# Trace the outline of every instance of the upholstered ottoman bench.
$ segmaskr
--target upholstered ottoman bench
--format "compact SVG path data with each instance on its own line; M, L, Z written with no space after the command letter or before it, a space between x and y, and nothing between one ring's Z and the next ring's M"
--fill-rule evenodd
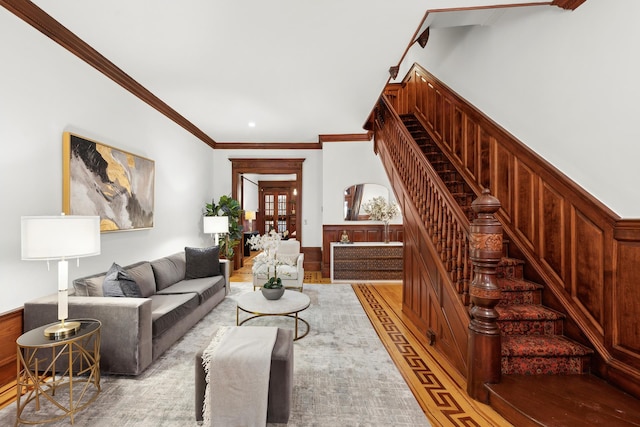
M275 342L271 356L271 361L268 396L267 423L287 423L289 418L292 398L293 378L293 330L278 328ZM208 344L197 352L195 359L195 411L196 421L203 421L203 410L206 382L205 372L202 360L202 355Z

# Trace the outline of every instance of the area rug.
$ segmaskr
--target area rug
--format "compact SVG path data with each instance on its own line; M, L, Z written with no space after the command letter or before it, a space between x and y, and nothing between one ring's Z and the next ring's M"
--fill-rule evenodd
M304 284L304 291L311 299L311 306L300 314L311 326L308 336L294 342L294 384L292 410L288 426L405 426L410 427L430 426L428 420L379 339L351 286L346 284ZM252 290L252 284L232 282L230 295L144 372L136 377L104 375L101 382L102 392L93 404L76 415L74 425L106 427L120 426L196 426L194 398L194 356L196 351L205 345L216 325L236 325L236 296ZM293 327L293 319L271 317L252 320L249 325L268 324L289 328ZM16 408L14 403L0 411L0 425L14 425ZM69 426L69 420L65 419L49 426ZM285 424L268 424L275 427Z

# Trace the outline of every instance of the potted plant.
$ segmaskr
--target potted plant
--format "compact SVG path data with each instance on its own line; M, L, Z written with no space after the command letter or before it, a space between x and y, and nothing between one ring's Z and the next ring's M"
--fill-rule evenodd
M205 203L204 216L227 216L229 219L229 228L228 232L220 242L220 253L222 257L231 260L235 254L235 249L242 239L242 232L243 228L240 222L241 207L238 201L227 195L222 195L217 203Z

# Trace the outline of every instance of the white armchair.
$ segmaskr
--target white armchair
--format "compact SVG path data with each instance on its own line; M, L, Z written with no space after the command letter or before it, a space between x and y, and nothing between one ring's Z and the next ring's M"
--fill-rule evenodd
M279 263L277 266L277 276L281 279L283 284L286 289L294 289L299 291L303 291L304 270L303 265L304 259L304 255L300 250L300 242L294 239L284 240L279 241L275 256ZM268 274L266 265L253 271L253 281L254 289L260 288L264 282L268 279L267 274Z

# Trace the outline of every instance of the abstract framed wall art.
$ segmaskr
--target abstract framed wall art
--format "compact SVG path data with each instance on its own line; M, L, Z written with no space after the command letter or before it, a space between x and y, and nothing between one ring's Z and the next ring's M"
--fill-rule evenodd
M143 229L152 228L154 223L154 191L155 165L154 161L65 131L63 137L63 213L71 215L100 215L100 227L102 232Z

